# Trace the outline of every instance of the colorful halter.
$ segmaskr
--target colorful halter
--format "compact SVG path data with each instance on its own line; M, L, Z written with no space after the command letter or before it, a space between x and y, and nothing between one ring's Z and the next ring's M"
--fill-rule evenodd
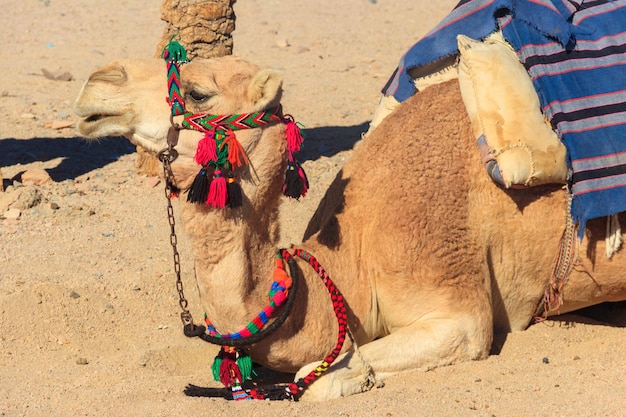
M213 115L201 113L196 114L185 112L184 102L180 92L180 65L189 62L184 48L172 38L162 54L167 63L168 85L168 103L171 108L171 116L184 115L182 127L204 133L204 138L199 141L194 159L201 167L187 193L187 202L202 203L217 208L229 207L234 208L242 205L242 191L234 175L234 170L248 163L248 158L243 148L236 138L234 131L238 130L259 128L278 123L285 123L288 149L288 160L283 192L286 196L297 199L306 195L309 185L305 172L294 157L294 153L300 151L303 141L303 137L298 125L290 115L283 116L281 105L265 111L244 114L226 115Z
M343 296L330 277L312 254L301 249L294 249L293 254L284 248L277 252L274 279L269 295L269 305L239 332L221 335L205 316L208 333L195 334L204 340L223 345L213 363L212 370L215 381L221 381L231 392L226 399L241 400L261 399L268 400L282 400L286 399L297 400L304 390L327 370L339 355L348 336L356 349L356 344L347 323L347 312ZM283 260L292 266L295 256L306 261L316 272L324 284L330 296L338 326L337 341L333 349L319 364L316 368L303 377L282 387L243 389L242 384L251 377L254 372L252 368L252 361L248 354L238 347L228 346L221 341L241 342L245 338L249 344L258 342L259 338L255 338L267 322L274 309L285 303L285 310L291 307L287 305L293 303L293 295L289 296L289 289L295 290L296 285L295 274L293 282L284 269ZM204 396L200 387L188 386L185 392L191 396ZM271 331L276 330L276 321L282 321L286 317L281 317L269 325L275 327Z

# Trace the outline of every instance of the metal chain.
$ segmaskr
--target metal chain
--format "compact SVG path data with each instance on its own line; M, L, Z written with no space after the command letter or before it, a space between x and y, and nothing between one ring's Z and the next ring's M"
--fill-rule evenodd
M179 303L181 310L181 320L184 326L193 324L193 319L191 314L188 309L188 302L184 294L184 289L181 277L181 271L180 256L177 247L177 237L175 229L175 219L174 212L171 200L175 196L172 188L173 180L173 175L170 164L178 155L171 145L170 148L159 152L158 157L163 164L165 183L165 195L167 202L167 214L170 227L170 243L173 250L174 270L176 277L176 286L179 297Z

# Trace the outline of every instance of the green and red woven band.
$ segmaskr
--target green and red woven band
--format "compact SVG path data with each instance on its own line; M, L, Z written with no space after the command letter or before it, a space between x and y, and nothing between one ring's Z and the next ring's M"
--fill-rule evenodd
M167 63L168 91L168 96L167 101L171 108L171 116L175 116L183 114L185 110L184 102L180 92L180 65L189 62L185 49L181 44L173 39L177 36L175 35L171 37L169 42L164 48L162 52L162 57Z
M225 115L214 115L203 113L185 113L182 125L186 128L202 132L218 129L234 131L238 130L258 128L283 121L281 105L279 105L269 110L243 114Z

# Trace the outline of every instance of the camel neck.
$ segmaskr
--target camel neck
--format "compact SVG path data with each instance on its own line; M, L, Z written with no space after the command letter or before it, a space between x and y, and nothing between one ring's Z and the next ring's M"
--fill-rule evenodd
M193 251L197 284L204 312L210 317L219 332L234 332L246 325L252 316L262 309L267 300L267 292L271 284L275 256L279 238L275 220L277 214L273 216L266 213L253 223L245 222L223 210L211 210L210 214L204 213L205 209L200 208L196 205L184 204L186 207L181 211Z

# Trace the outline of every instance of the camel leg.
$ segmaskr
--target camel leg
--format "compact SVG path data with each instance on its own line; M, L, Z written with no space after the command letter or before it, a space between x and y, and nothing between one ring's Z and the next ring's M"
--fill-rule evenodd
M427 370L461 361L487 358L492 339L491 326L480 326L474 318L454 318L424 319L360 347L361 357L353 351L339 356L329 370L304 390L302 400L328 400L366 391L372 388L372 384L367 382L367 377L362 360L369 364L374 371L376 382L379 383L389 376L406 371ZM320 363L316 362L303 367L296 375L296 380L306 375Z

